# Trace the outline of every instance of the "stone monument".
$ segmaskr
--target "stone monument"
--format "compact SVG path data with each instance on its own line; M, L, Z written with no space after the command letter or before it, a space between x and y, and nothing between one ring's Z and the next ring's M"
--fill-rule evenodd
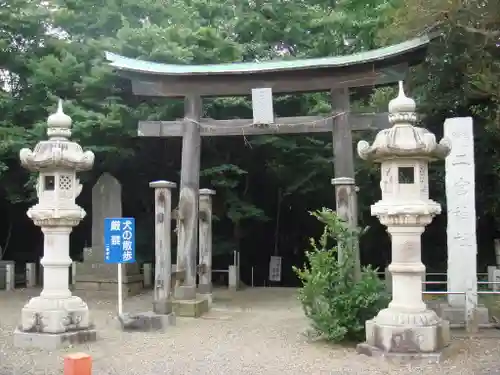
M459 325L468 324L473 320L480 325L489 325L489 318L488 309L483 306L478 306L477 289L477 250L476 227L475 192L475 175L473 129L473 121L471 117L465 118L448 118L444 124L444 136L450 140L453 146L445 161L446 173L447 225L447 247L448 255L447 288L449 292L467 292L467 296L463 294L448 294L448 303L438 305L436 311L442 318Z
M94 186L92 190L92 246L84 249L84 261L81 263L77 263L75 290L88 290L105 292L111 294L117 294L118 289L117 285L118 281L117 269L116 264L106 264L104 261L104 219L112 217L122 217L121 184L115 177L108 173L103 173ZM123 297L139 294L143 288L143 277L140 273L139 265L136 263L127 263L122 265Z
M434 134L425 129L412 126L416 121L416 103L404 94L403 83L399 82L399 95L389 103L389 120L393 127L379 131L371 147L365 140L358 143L358 153L362 159L381 163L381 181L382 199L370 207L372 215L377 216L382 224L386 226L392 242L392 263L388 266L392 276L392 300L387 308L380 311L376 317L366 322L366 342L358 345L358 352L370 355L379 355L403 359L423 358L433 361L440 361L442 350L450 343L449 322L439 318L435 311L428 309L422 298L422 274L426 272L421 260L421 235L434 216L442 212L439 204L429 199L428 176L428 161L444 158L450 152L450 146L446 137L438 145Z
M14 341L16 346L32 346L50 349L96 339L96 333L91 326L87 304L79 297L73 296L69 288L69 268L72 262L69 253L69 238L72 230L85 216L85 211L74 202L83 189L77 177L77 172L92 169L95 154L90 151L83 151L78 143L70 141L72 120L63 112L61 99L56 113L49 116L47 134L49 139L38 143L33 151L24 147L20 152L20 159L23 166L31 171L39 173L36 191L39 202L28 210L27 215L44 233L44 251L41 263L44 268L43 279L43 289L40 296L32 298L22 309L20 326L15 330Z

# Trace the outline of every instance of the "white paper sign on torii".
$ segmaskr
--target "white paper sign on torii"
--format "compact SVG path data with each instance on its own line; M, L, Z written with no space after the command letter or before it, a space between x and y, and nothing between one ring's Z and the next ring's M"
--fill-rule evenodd
M253 88L252 91L252 98L253 120L253 125L265 124L267 125L275 123L274 122L273 97L272 88Z

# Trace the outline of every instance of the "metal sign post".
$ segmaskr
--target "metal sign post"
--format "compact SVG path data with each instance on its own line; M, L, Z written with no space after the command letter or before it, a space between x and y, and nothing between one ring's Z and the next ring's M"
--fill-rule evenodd
M104 228L105 263L112 264L117 264L118 272L118 314L119 316L123 314L123 296L122 263L135 263L135 218L106 218L104 224Z

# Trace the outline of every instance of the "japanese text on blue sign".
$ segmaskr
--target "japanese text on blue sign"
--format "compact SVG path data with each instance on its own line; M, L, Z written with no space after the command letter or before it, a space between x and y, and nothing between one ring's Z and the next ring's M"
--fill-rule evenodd
M104 224L105 263L131 263L135 262L135 218L106 218Z

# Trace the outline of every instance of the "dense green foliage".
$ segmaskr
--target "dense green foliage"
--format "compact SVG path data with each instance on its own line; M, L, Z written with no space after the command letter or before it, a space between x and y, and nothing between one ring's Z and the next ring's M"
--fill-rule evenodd
M381 309L386 308L390 300L383 281L381 281L372 267L364 267L359 282L353 278L352 268L354 264L353 259L353 243L359 239L359 232L351 230L330 210L325 208L312 214L324 224L324 230L319 240L311 239L311 250L306 252L307 262L302 269L294 268L303 285L300 290L299 295L305 314L310 320L315 334L332 342L353 341L363 340L365 336L365 321L374 317ZM342 244L342 261L338 259L339 244Z
M147 182L159 178L178 181L180 166L180 139L139 139L135 137L138 120L174 119L182 116L182 102L174 100L137 98L132 95L128 82L116 76L104 62L104 51L109 50L129 56L165 62L204 63L263 60L313 56L339 55L373 48L408 37L437 25L444 31L444 37L433 42L427 62L413 72L410 92L417 100L420 111L426 115L423 125L440 135L445 116L474 115L476 120L479 235L481 265L493 261L492 238L498 235L500 137L498 131L499 98L498 59L498 11L493 0L485 1L482 9L472 9L474 2L464 8L459 1L437 2L430 0L257 0L253 1L161 0L21 0L0 0L0 81L0 163L0 208L4 213L0 229L0 247L10 238L6 257L31 258L39 255L40 233L24 215L33 198L33 178L19 166L18 151L23 146L32 146L44 136L44 124L58 97L66 99L65 111L74 119L74 138L97 153L95 169L81 177L85 186L79 202L90 213L90 186L103 171L109 171L122 181L124 196L124 214L136 217L140 234L139 253L144 258L152 257L152 195ZM278 253L286 257L284 267L302 262L307 239L320 229L306 212L322 206L334 206L331 135L315 136L214 137L203 139L201 186L217 188L214 211L218 218L215 229L215 250L222 253L240 248L245 279L252 265L265 273L256 279L265 279L269 254ZM360 189L360 217L362 224L373 226L362 241L362 262L384 266L389 260L389 241L384 230L369 214L369 205L379 197L377 168L356 160L356 179ZM278 116L289 116L328 113L328 95L318 93L277 97L275 107ZM446 261L444 219L438 217L427 231L433 243L424 242L424 261L431 268L443 270ZM252 117L248 98L216 98L205 101L205 115L215 118ZM368 94L353 93L353 108L385 110L393 91L389 88L372 88ZM431 175L431 194L443 204L443 163L436 163ZM84 244L90 240L90 217L73 233L73 251L76 256ZM374 134L357 134L371 140ZM8 227L15 228L10 237Z

